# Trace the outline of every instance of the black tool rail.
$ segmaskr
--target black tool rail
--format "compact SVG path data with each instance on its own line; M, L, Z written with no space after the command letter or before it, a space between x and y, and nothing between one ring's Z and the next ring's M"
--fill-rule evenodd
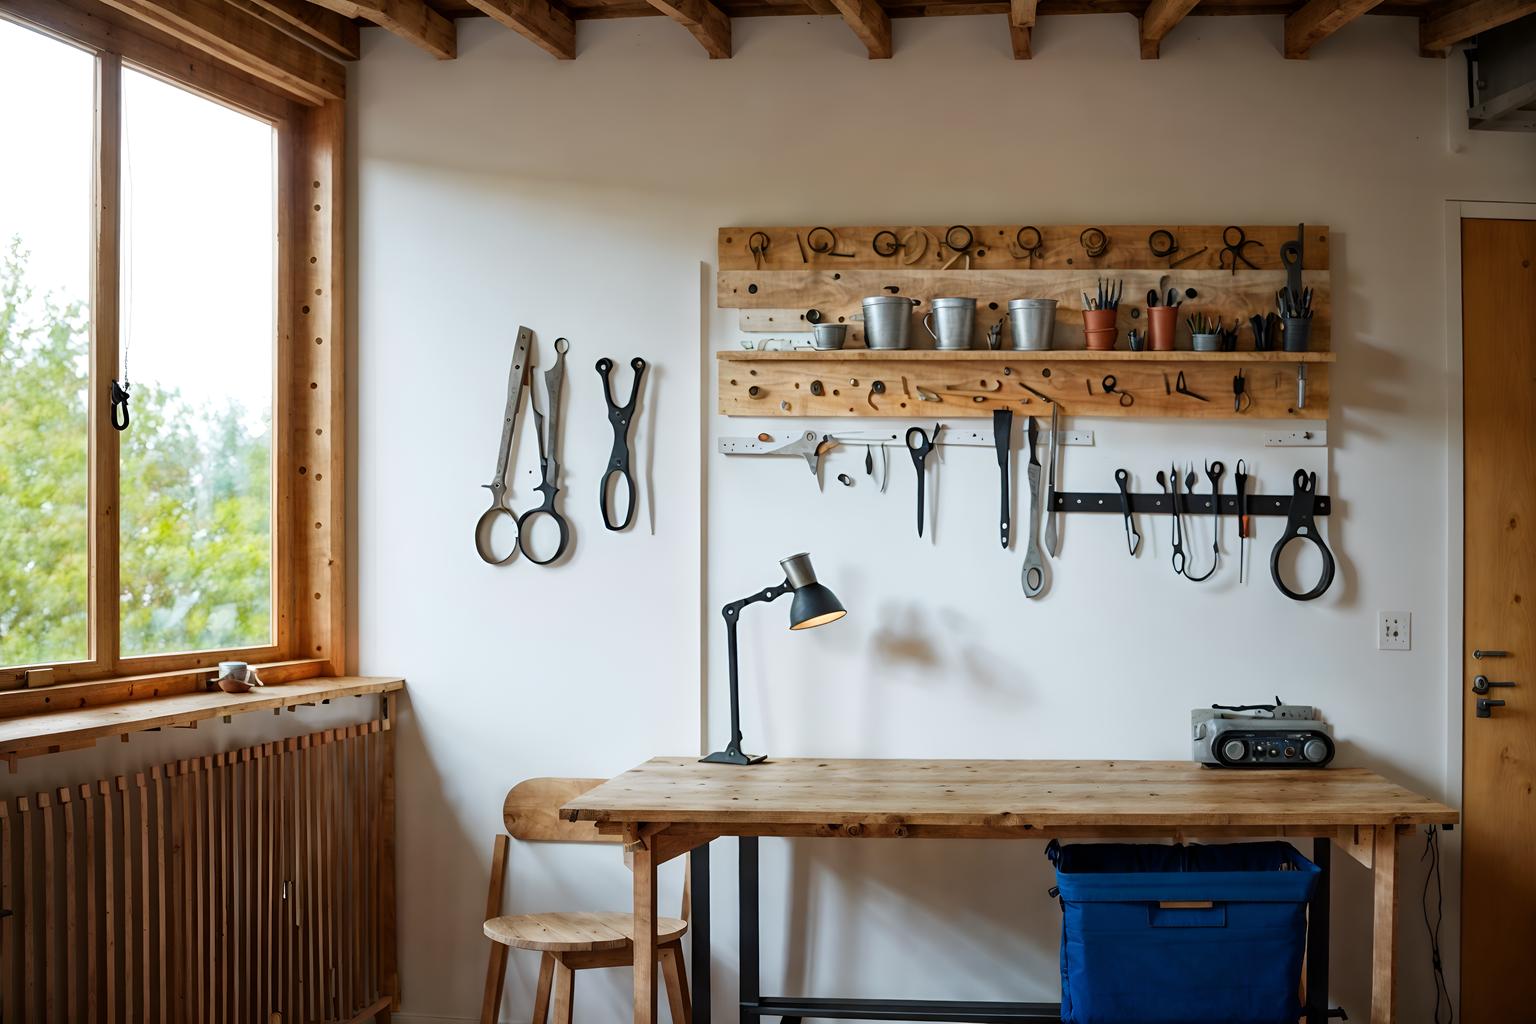
M1121 495L1117 492L1057 492L1049 511L1123 514ZM1246 500L1246 514L1256 516L1288 516L1294 495L1249 494ZM1166 493L1130 493L1132 512L1145 514L1168 513L1173 495ZM1180 513L1188 515L1209 515L1214 513L1213 495L1189 494L1181 492L1177 495ZM1222 494L1220 498L1219 513L1226 515L1236 515L1238 511L1237 495ZM1313 498L1313 514L1319 516L1330 515L1331 497L1319 495Z

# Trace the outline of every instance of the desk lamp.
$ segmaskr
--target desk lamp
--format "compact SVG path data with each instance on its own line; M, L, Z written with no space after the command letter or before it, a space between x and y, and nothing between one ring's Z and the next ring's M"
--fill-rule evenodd
M761 763L767 756L742 754L739 707L737 624L741 610L752 603L769 602L793 592L789 621L790 630L807 629L842 618L847 612L830 589L818 582L807 553L800 553L779 561L786 578L782 583L725 605L722 611L727 627L731 717L731 739L725 750L711 753L700 761L743 766Z

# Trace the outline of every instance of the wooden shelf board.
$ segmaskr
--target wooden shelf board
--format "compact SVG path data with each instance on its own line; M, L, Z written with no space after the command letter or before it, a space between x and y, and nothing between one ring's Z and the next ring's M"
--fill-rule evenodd
M0 720L0 757L13 761L17 757L88 746L102 739L162 728L194 726L201 721L257 711L277 710L342 698L383 694L403 690L404 679L396 677L332 677L264 686L236 696L217 690L135 699L113 704L44 712Z
M1040 362L1148 362L1194 364L1252 364L1256 363L1309 364L1334 363L1337 354L1329 350L1294 353L1279 351L1196 352L1190 351L1102 351L1055 349L1039 351L997 350L861 349L768 351L720 350L716 359L726 362L773 362L823 359L827 360L947 362L964 361L983 363Z

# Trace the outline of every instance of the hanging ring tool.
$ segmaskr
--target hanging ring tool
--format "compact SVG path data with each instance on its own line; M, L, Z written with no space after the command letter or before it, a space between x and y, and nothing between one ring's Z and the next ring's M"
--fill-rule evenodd
M925 514L925 461L932 450L940 429L940 424L936 423L931 437L920 427L911 427L906 431L905 442L916 470L917 478L917 532L919 537L923 537ZM919 441L914 445L914 434Z
M1013 424L1013 412L1009 409L995 409L993 413L994 443L1000 474L1001 494L1000 529L1001 546L1006 550L1009 544L1011 526L1009 468L1011 449L1011 435Z
M630 395L626 403L618 405L613 400L609 377L614 365L613 360L603 356L596 362L596 369L603 381L603 391L609 419L614 435L613 447L603 476L600 481L599 502L605 528L615 532L625 530L632 522L637 503L637 487L631 471L631 457L628 438L647 362L639 356L629 361L634 374ZM623 481L627 496L625 512L621 521L615 521L611 515L609 496L610 481L616 476Z
M1032 260L1041 257L1043 248L1043 235L1037 227L1030 225L1019 227L1016 233L1010 250L1015 259L1021 259Z
M872 249L876 255L885 258L894 257L904 246L894 231L887 229L883 229L874 235L871 244Z
M1214 522L1213 533L1213 565L1207 573L1197 577L1186 574L1187 578L1194 582L1203 582L1211 577L1219 567L1220 548L1219 550L1221 504L1220 481L1224 471L1224 464L1219 460L1205 465L1205 472L1211 484Z
M509 375L507 396L495 470L491 483L482 485L491 491L491 506L480 516L475 529L476 552L487 564L504 564L519 549L515 538L505 555L498 556L492 546L491 535L496 522L505 516L516 526L517 517L506 502L506 477L520 406L523 386L529 375L529 360L533 339L532 330L519 326Z
M1121 504L1129 551L1132 557L1136 557L1141 541L1141 537L1134 523L1132 505L1128 488L1129 472L1122 468L1115 471L1115 477L1121 497Z
M553 343L556 354L554 366L543 373L549 409L546 428L546 417L540 413L530 388L530 406L533 413L540 454L541 481L536 489L544 495L542 505L525 512L517 521L517 544L524 557L534 564L547 565L559 559L566 551L569 541L569 523L556 509L559 470L558 451L560 407L564 380L564 356L569 349L569 341L562 337ZM558 530L558 542L554 552L546 558L538 558L530 549L531 523L541 515L552 519Z
M1030 495L1030 508L1029 531L1021 578L1025 598L1037 598L1046 588L1046 571L1039 544L1039 530L1042 512L1041 495L1041 465L1037 456L1038 438L1038 420L1032 416L1028 418L1028 436L1029 460L1027 471Z
M945 264L943 269L949 269L964 255L967 270L971 269L971 251L975 244L974 234L970 228L964 225L953 225L947 229L943 241L944 247L950 249L955 255Z
M1057 557L1059 545L1058 528L1058 515L1056 509L1056 465L1058 457L1059 405L1053 405L1051 417L1051 436L1048 448L1048 472L1047 499L1045 509L1046 520L1045 541L1046 548L1051 558Z
M130 425L129 398L130 385L126 379L120 382L115 379L111 382L110 403L111 423L114 429L119 432L125 431Z
M1210 401L1206 397L1194 392L1187 387L1184 370L1178 371L1174 390L1180 395L1204 402Z
M1088 227L1081 232L1079 241L1087 256L1095 259L1105 254L1110 246L1110 239L1102 229L1097 227Z
M1332 553L1318 532L1315 520L1316 500L1316 475L1298 469L1293 478L1293 494L1285 532L1272 550L1271 561L1271 575L1278 589L1286 596L1297 601L1315 600L1328 590L1333 581L1336 567ZM1322 559L1322 569L1318 581L1310 591L1299 593L1291 590L1283 580L1280 570L1281 554L1286 545L1299 538L1307 540L1315 545Z
M765 232L759 231L753 231L749 237L747 245L749 252L754 258L756 269L762 269L763 261L770 244L769 236Z
M1118 396L1119 406L1128 407L1134 404L1134 396L1126 391L1117 390L1118 380L1113 374L1104 376L1101 382L1101 387L1106 395Z
M1244 254L1248 246L1263 247L1263 243L1247 238L1245 230L1239 226L1229 226L1224 228L1222 238L1224 245L1218 259L1219 269L1228 269L1227 258L1231 258L1230 272L1235 276L1239 261L1250 269L1260 269Z
M1156 258L1167 258L1180 250L1176 236L1170 231L1166 229L1157 229L1149 234L1147 244L1150 252Z
M1236 510L1238 519L1239 539L1239 583L1246 582L1246 561L1245 554L1246 542L1249 536L1249 517L1247 509L1247 486L1248 476L1245 460L1241 459L1237 462L1234 476L1236 489Z
M805 240L806 245L814 254L845 258L853 258L854 254L850 252L837 252L837 236L830 228L823 226L817 226L807 233Z

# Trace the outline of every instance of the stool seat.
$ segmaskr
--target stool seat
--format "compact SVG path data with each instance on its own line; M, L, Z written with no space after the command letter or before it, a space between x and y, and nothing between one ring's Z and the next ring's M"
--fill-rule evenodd
M489 938L508 947L557 953L602 951L626 948L633 943L633 914L621 912L556 912L494 917L484 922L484 934ZM687 923L681 919L661 917L657 921L657 944L677 941L687 932Z

